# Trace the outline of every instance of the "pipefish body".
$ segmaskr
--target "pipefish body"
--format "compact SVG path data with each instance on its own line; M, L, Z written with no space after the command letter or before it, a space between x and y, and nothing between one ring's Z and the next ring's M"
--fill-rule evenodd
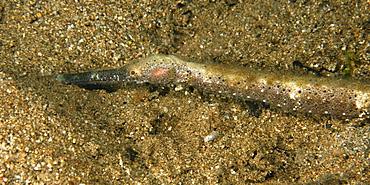
M264 102L288 110L308 113L336 115L354 117L363 117L369 114L370 108L370 103L368 100L370 96L370 86L364 82L341 79L328 78L306 75L296 75L285 72L267 72L245 67L231 67L226 65L206 64L187 62L171 55L156 55L149 57L134 61L122 67L117 69L98 71L74 74L62 74L57 76L57 80L66 84L71 84L86 88L105 86L113 88L118 87L125 83L178 84L183 84L208 91L232 95L247 99Z

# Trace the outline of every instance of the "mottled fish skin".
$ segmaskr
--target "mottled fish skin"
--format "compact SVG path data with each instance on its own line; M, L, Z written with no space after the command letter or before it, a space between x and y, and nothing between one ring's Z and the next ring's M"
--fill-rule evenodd
M206 64L186 62L172 55L156 55L132 62L119 69L73 74L58 75L57 80L63 83L76 85L90 89L94 89L94 87L107 86L113 88L121 88L123 83L140 83L165 84L172 83L179 84L184 84L208 91L232 95L247 99L265 102L272 105L291 111L319 114L325 114L354 117L363 117L368 114L370 104L368 100L370 96L370 86L364 82L339 79L318 77L311 75L297 75L287 72L267 72L245 67L237 67L226 65Z

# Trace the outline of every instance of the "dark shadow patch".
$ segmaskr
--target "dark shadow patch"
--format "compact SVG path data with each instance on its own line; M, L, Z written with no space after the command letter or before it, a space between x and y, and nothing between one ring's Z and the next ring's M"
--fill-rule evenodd
M307 70L308 72L312 72L313 73L317 76L320 77L324 77L321 72L326 69L322 68L320 70L316 70L310 67L304 66L301 62L297 61L293 61L292 65L295 67L296 67Z
M87 90L104 90L109 93L115 92L119 90L121 88L119 88L115 85L107 85L91 84L81 84L77 85L78 87L83 88Z
M239 1L237 0L227 0L223 1L225 2L227 6L232 7L233 7L239 3Z
M246 106L247 105L251 115L257 118L259 118L261 116L262 112L260 104L254 101L245 101Z
M161 96L166 96L171 90L171 88L166 86L154 85L149 85L149 91L150 93L157 92L159 92L157 93Z
M137 157L138 153L139 152L137 152L133 149L130 147L128 148L127 148L124 150L128 153L126 153L126 157L131 161L134 162Z
M156 135L161 132L163 132L165 128L164 129L163 123L161 119L164 115L163 114L159 116L158 117L158 118L153 120L153 121L150 122L150 124L152 127L152 128L149 132L149 134Z

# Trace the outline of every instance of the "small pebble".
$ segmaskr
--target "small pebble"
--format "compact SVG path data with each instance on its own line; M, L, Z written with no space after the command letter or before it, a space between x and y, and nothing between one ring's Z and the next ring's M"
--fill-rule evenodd
M212 131L210 134L204 137L204 141L207 142L211 141L219 137L219 132L215 131Z

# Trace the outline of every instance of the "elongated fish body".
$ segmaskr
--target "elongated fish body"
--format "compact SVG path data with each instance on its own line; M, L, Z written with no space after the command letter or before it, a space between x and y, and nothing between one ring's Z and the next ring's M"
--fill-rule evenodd
M193 63L184 61L174 56L158 55L153 56L132 62L119 69L73 74L66 74L58 75L57 80L63 83L72 84L91 89L108 86L112 88L121 88L123 83L140 83L167 84L171 83L188 85L211 92L221 93L236 96L247 99L265 102L272 105L288 110L308 113L321 114L326 114L355 117L363 117L369 114L370 104L368 100L370 96L370 86L364 82L339 79L318 77L307 75L296 75L286 72L267 72L245 67L235 67L226 65Z

